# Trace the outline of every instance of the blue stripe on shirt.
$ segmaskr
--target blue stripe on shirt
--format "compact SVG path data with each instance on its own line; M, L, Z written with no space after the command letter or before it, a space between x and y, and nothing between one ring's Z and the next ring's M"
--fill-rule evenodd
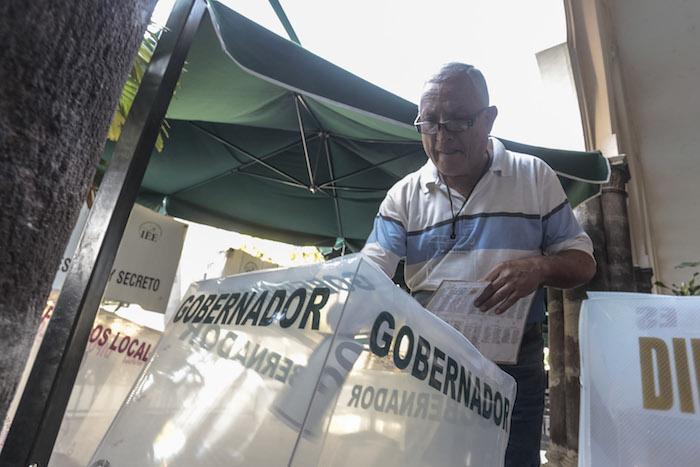
M401 222L384 216L376 216L373 229L367 240L367 243L377 242L383 248L395 254L400 257L406 257L406 231Z
M541 247L542 237L542 225L539 218L513 216L503 217L460 218L456 224L454 246L444 241L452 232L451 222L434 228L416 235L409 235L407 242L407 264L416 264L447 253L445 246L449 247L450 251L465 251L482 249L539 251Z
M566 204L560 208L557 208L543 218L542 227L543 227L542 244L542 248L544 249L570 239L584 232L583 231L576 220L570 205L566 201Z

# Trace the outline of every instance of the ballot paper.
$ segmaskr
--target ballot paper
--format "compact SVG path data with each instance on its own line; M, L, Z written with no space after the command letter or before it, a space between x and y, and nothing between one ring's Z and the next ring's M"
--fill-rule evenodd
M495 307L485 313L480 311L474 304L475 300L489 284L488 282L475 282L452 280L444 280L426 305L427 309L452 326L464 336L479 350L481 354L495 363L504 364L517 364L518 353L522 339L529 310L535 293L522 298L500 315L495 314Z

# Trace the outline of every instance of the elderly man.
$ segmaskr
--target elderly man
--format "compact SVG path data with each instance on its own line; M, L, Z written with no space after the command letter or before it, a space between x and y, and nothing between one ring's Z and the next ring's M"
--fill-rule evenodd
M424 305L444 279L487 281L489 285L475 303L483 312L493 308L501 314L519 299L536 291L516 365L500 366L516 379L518 386L505 465L523 467L539 464L539 446L544 403L543 341L540 326L545 317L543 285L569 289L590 280L596 271L591 241L577 223L554 171L539 158L507 151L501 142L489 136L498 108L489 105L488 90L482 73L470 64L449 63L427 81L419 105L419 114L415 122L429 160L424 167L402 179L387 193L363 251L392 278L400 258L406 258L405 281L418 301Z

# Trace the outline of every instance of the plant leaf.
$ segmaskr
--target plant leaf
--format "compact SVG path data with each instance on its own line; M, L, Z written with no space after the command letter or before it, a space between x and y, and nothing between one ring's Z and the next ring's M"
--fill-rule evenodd
M167 28L151 22L144 34L139 50L121 94L121 96L113 117L108 134L108 139L114 141L118 139L122 129L144 76L149 63L157 47L159 41L163 33ZM169 123L164 119L159 131L155 146L156 150L161 152L164 145L164 139L169 137ZM181 87L179 80L176 86ZM187 71L183 68L182 72Z

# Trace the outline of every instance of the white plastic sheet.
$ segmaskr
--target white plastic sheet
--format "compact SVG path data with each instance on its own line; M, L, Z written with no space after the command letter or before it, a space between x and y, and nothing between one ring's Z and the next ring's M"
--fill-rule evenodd
M479 354L465 338L423 308L360 255L354 255L341 260L296 268L262 271L192 284L164 333L154 355L92 459L90 465L134 466L261 465L269 466L360 465L366 466L447 465L484 466L502 465L510 427L510 414L515 394L515 380Z
M579 447L579 465L599 467L614 466L690 466L700 465L700 345L700 297L677 297L643 294L617 293L589 293L589 299L583 302L580 317L581 379L582 384Z

